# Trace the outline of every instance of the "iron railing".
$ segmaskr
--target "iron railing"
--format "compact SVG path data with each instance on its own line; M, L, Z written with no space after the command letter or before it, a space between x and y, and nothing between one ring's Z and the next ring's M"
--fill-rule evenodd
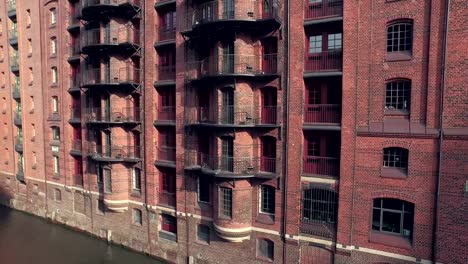
M173 208L176 206L176 194L174 193L163 192L159 192L158 195L158 204L160 205L167 206Z
M308 156L303 158L303 174L316 175L328 177L338 177L340 168L339 163L339 158L329 157L312 156Z
M108 29L102 28L91 29L87 30L82 30L81 35L82 43L82 47L96 45L119 45L129 43L138 45L140 42L140 31L137 30L129 26L120 27L112 26Z
M176 78L176 76L175 65L156 65L157 79L158 81L162 81L175 80Z
M91 143L88 148L89 153L94 157L100 158L117 159L117 160L124 159L140 159L140 146L120 146L114 145L108 146L98 145Z
M80 86L80 77L79 73L75 73L71 75L70 80L70 88L79 88Z
M81 153L82 151L82 140L76 140L72 141L72 143L71 150L75 152Z
M164 161L175 162L176 160L176 149L175 147L167 146L159 146L157 147L158 151L158 161Z
M115 6L127 4L134 5L138 5L140 4L140 0L82 0L81 3L82 3L82 7L91 7L101 5L111 5Z
M18 35L18 33L17 28L13 28L8 31L8 36L10 41L14 39L17 39Z
M109 109L101 108L88 108L84 109L85 117L86 122L113 122L117 123L122 122L140 122L140 107L126 107L124 108L113 108Z
M14 111L14 123L17 124L21 124L22 120L22 116L21 111Z
M339 104L314 104L312 105L306 105L304 112L305 113L304 118L304 123L326 123L339 124L341 121L341 108Z
M339 50L332 50L315 53L308 54L305 60L305 72L330 71L342 71L342 49Z
M70 57L77 56L79 56L81 51L81 47L80 42L78 39L75 39L70 42Z
M83 173L75 173L73 176L73 184L76 186L83 186Z
M70 119L79 120L81 119L81 108L74 107L70 107Z
M9 0L8 3L8 12L11 12L16 10L16 0Z
M158 32L158 41L160 42L170 40L174 40L176 36L176 28L162 28L158 26L157 25L156 29Z
M302 204L300 232L304 234L319 236L329 238L335 237L336 229L338 203L337 194L332 188L322 187L305 186L302 190Z
M10 63L10 67L19 67L19 56L20 55L16 54L12 56L11 55Z
M176 110L175 106L160 106L156 105L156 120L159 121L175 121L176 117Z
M13 98L20 98L21 96L20 85L18 83L14 83L13 85L12 83L12 91L13 89L12 94Z
M221 105L222 106L210 107L202 107L189 109L185 112L187 124L209 124L246 126L255 125L277 125L279 122L279 107L275 106L262 106L258 107L238 105L229 105L225 106Z
M21 136L16 136L15 139L15 144L18 145L22 145L23 143L23 137Z
M317 2L312 2L309 0L305 0L305 20L322 18L338 16L342 16L343 12L343 0L324 0Z
M239 0L225 1L218 0L207 2L197 6L189 11L180 22L181 31L189 31L203 24L224 21L253 21L277 18L278 16L278 0L272 0L268 1L256 0L252 1L248 0Z
M69 15L69 25L75 25L79 23L80 21L79 16L80 18L81 11L79 7L78 9L78 4L76 4L72 7L71 7Z
M137 69L131 66L119 68L114 67L108 68L93 68L85 69L82 75L82 82L84 85L99 84L123 84L127 83L132 84L136 84L140 83L141 71L140 69Z

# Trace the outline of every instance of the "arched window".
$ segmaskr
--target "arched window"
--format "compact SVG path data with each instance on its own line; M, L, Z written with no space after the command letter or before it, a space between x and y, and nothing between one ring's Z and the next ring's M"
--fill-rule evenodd
M57 84L58 80L58 76L57 67L55 67L55 66L51 68L51 80L53 84Z
M384 148L383 167L398 168L403 170L407 170L408 166L408 150L403 148L395 147Z
M56 37L52 37L50 40L50 49L51 55L56 55L57 51L57 39Z
M301 232L324 237L332 237L335 232L335 226L337 215L337 203L338 201L336 192L334 190L323 187L307 187L303 189L302 200L302 209L301 228Z
M274 259L274 242L268 239L257 239L257 257L273 261Z
M55 25L56 23L57 18L56 15L56 8L51 8L50 11L50 23L51 25Z
M402 200L389 198L378 198L373 200L372 226L372 230L386 233L395 234L411 239L413 232L414 210L415 206L411 203Z
M403 52L412 53L413 33L413 22L409 20L405 20L401 21L397 21L393 22L387 26L387 52Z
M386 83L385 110L395 110L408 111L408 113L410 109L411 97L411 80L394 80Z

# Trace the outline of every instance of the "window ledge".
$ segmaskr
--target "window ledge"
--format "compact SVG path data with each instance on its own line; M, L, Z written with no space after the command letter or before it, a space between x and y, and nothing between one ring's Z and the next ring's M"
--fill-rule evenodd
M412 248L412 244L410 239L402 236L390 234L383 233L378 231L372 230L370 234L370 236L369 241L373 243L385 245L395 247L407 249L411 249Z
M264 224L273 225L275 222L275 216L271 214L259 213L258 214L256 218L256 222Z
M138 190L133 189L131 193L131 196L134 197L140 198L141 196L141 192L142 191Z
M386 116L409 116L409 111L405 110L391 109L385 109L384 114Z
M386 55L385 61L389 62L400 61L408 61L413 59L412 54L409 52L388 52Z
M386 178L402 179L406 179L408 176L407 170L399 168L387 167L382 167L381 173L381 177Z

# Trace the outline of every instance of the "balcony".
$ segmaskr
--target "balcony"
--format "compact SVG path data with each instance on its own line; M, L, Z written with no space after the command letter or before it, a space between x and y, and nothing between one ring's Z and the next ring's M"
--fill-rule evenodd
M201 171L202 173L216 177L227 178L248 178L252 177L265 178L276 178L280 170L277 158L255 157L246 155L239 157L216 155L211 155L195 151L186 150L185 155L185 170L192 170Z
M104 13L107 15L112 14L112 16L117 16L127 18L131 18L135 16L141 9L140 4L140 0L81 0L82 8L82 19L87 20L92 20L103 15Z
M135 88L139 86L141 81L140 77L141 75L141 70L134 68L131 65L126 67L118 68L114 67L108 68L90 68L85 70L82 75L82 86L89 88L105 88L103 87L112 88Z
M140 146L116 146L118 145L107 146L97 145L93 143L89 144L88 152L91 158L96 161L109 162L138 162L140 159Z
M21 111L15 111L14 114L14 125L18 126L18 127L22 126L22 116Z
M331 51L326 51L310 54L305 58L304 77L308 78L309 77L334 76L342 76L342 50L329 50Z
M17 55L15 55L10 58L10 70L14 73L18 73L20 69L19 68L19 56Z
M175 65L156 65L156 70L157 76L156 81L154 85L156 87L160 87L164 86L175 85L176 74L176 70Z
M17 137L19 136L15 137L15 151L16 151L20 153L24 152L23 151L23 137Z
M269 33L280 27L280 23L278 12L278 3L276 0L262 1L239 0L223 1L220 0L207 2L199 5L190 10L187 15L180 19L180 30L182 34L188 37L193 37L199 35L203 35L220 34L220 32L232 32L232 30L240 30L247 33L262 35Z
M168 45L175 45L176 29L177 28L162 28L158 26L157 25L156 29L158 33L157 35L158 37L157 41L155 44L155 48L157 48Z
M262 128L260 127L271 128L277 127L280 125L279 120L279 107L275 106L263 106L259 107L238 105L227 105L229 106L201 107L197 109L186 109L185 116L185 124L194 126L192 125L215 127L253 127Z
M124 108L113 108L109 109L101 108L88 108L84 109L86 123L97 124L112 124L116 125L123 124L136 124L140 122L140 115L141 109L138 107L128 107Z
M69 24L67 30L70 32L77 30L80 28L80 23L81 11L79 7L78 9L78 4L74 3L76 4L70 9L69 16Z
M278 54L265 54L261 56L251 55L243 55L229 54L227 55L222 55L209 57L201 61L186 63L186 76L188 80L198 80L209 79L210 81L224 77L234 77L238 76L241 77L270 78L279 76L278 65Z
M15 28L13 28L8 31L8 38L10 45L14 46L18 45L18 36L17 29Z
M18 100L16 101L20 101L21 97L20 85L18 84L12 84L12 95L13 99Z
M326 177L339 178L339 172L340 168L339 159L334 157L309 156L303 157L303 174L309 176Z
M70 110L71 115L70 116L69 123L72 124L80 124L81 122L81 108L71 107Z
M68 59L67 59L69 63L78 62L80 61L81 49L80 41L76 39L70 43L70 53Z
M18 163L18 170L16 174L16 179L21 182L25 182L24 173L23 167L21 163Z
M83 172L78 172L74 174L73 175L73 185L78 187L82 187L83 185Z
M156 0L155 6L154 7L155 9L159 9L165 7L169 5L175 4L177 2L174 0Z
M82 40L81 47L82 53L87 54L92 54L99 53L105 51L119 53L132 53L139 49L140 41L140 31L137 30L129 26L124 26L120 27L112 26L108 29L104 28L99 28L86 30L82 30L81 35L80 34Z
M160 106L156 105L156 119L154 123L155 126L162 125L175 125L176 117L176 110L175 106Z
M73 140L72 142L71 151L70 149L70 154L76 156L81 156L82 154L82 140Z
M80 92L80 78L79 74L75 73L70 77L70 85L68 91L69 93Z
M158 154L157 159L155 163L156 166L173 167L175 168L176 156L176 148L171 146L161 146L157 147L157 152Z
M330 129L339 130L341 121L341 105L337 104L314 104L310 105L306 105L304 111L304 128L321 129Z
M163 207L175 208L176 206L176 195L175 193L159 192L158 195L158 205L165 206Z
M305 14L304 16L305 20L304 24L307 25L320 23L331 22L342 20L343 14L343 0L323 0L315 3L311 3L311 1L307 0L305 2Z
M9 0L7 3L7 7L8 17L12 19L16 18L16 0Z

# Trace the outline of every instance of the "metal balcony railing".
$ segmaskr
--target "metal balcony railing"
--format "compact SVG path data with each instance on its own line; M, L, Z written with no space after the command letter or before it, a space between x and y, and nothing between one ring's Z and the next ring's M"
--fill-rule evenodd
M176 110L175 106L160 106L156 105L156 120L159 121L175 121L176 117Z
M303 157L303 174L315 175L329 177L339 177L339 171L340 167L338 158L330 157L311 156Z
M73 40L75 41L71 41L70 46L70 57L79 56L81 51L81 44L79 40L75 39Z
M70 107L70 119L77 120L81 120L81 108L77 107Z
M175 65L156 65L157 79L157 81L164 81L175 80L176 78L176 76Z
M15 139L15 144L18 145L22 145L23 143L23 137L22 136L20 137L21 136L16 136Z
M70 80L70 88L79 88L80 86L80 75L78 74L72 74Z
M176 35L176 28L166 28L156 27L156 29L158 33L158 41L160 42L170 40L174 40Z
M325 0L314 2L309 0L305 0L305 20L309 20L338 16L342 16L343 12L343 0Z
M139 84L141 80L140 78L141 74L141 70L135 68L131 66L119 68L110 67L112 68L93 68L85 69L82 75L82 81L83 85L95 85L126 84Z
M11 12L16 10L16 0L9 0L8 3L8 10L6 11Z
M82 152L82 140L76 140L72 141L72 143L71 150L75 152L80 153Z
M218 0L207 2L197 6L188 12L186 16L180 22L181 31L189 31L201 25L208 23L227 21L253 21L277 18L278 10L278 1L276 0L265 1L257 0L249 1L251 0L239 0L225 1Z
M161 205L173 208L176 206L176 195L175 193L159 192L158 195L158 204Z
M69 18L69 25L74 25L79 24L80 20L79 18L81 14L81 11L79 7L78 9L78 4L76 4L70 9Z
M175 162L176 160L176 148L171 146L159 146L157 147L158 151L158 161Z
M16 28L13 28L8 31L8 35L9 41L13 41L13 40L17 39L18 35L17 30Z
M107 146L97 145L92 142L89 146L88 150L91 155L96 158L100 158L120 160L127 159L140 159L140 146L115 146L117 145Z
M15 111L14 114L14 123L18 125L20 125L22 121L22 116L21 111Z
M91 29L87 30L82 30L81 35L82 43L82 47L97 45L116 45L129 44L138 45L140 42L140 31L137 30L129 26L120 27L112 26L108 29L102 28Z
M308 72L332 71L342 71L342 49L338 50L332 50L315 53L310 54L309 53L305 59L305 71Z
M275 106L263 106L259 107L238 105L232 105L224 106L211 107L200 107L196 109L189 110L185 112L186 116L186 124L206 124L229 125L245 126L260 125L275 125L279 124L278 114L279 107Z
M18 83L14 83L13 85L12 83L12 94L13 98L17 99L21 97L21 93L20 86Z
M11 56L10 63L10 67L19 67L19 55L15 54L16 55Z
M275 158L265 157L261 157L260 160L260 170L261 172L272 173L276 173L277 171L277 159Z
M82 172L78 172L73 175L73 184L76 186L83 186L83 174Z
M140 107L126 107L124 108L113 108L109 109L101 108L88 108L84 109L85 116L86 122L108 122L112 123L129 122L140 122Z
M312 105L306 105L304 112L305 113L304 118L304 123L309 124L318 123L339 124L341 121L341 108L339 104L316 104Z
M127 4L132 5L138 5L140 4L140 0L82 0L82 7L90 7L102 5L115 6L123 5Z

